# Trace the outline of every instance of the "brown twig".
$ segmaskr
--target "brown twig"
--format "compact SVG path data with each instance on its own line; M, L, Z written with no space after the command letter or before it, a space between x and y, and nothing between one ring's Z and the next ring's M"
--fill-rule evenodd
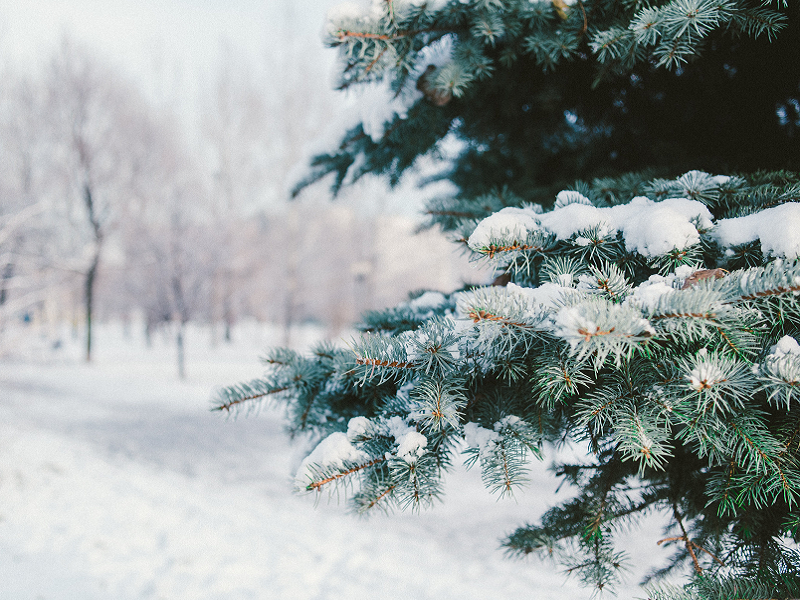
M583 17L583 26L581 30L578 35L578 37L582 37L586 33L588 29L588 23L587 14L584 6L582 1L578 0L578 4L581 10Z
M491 245L485 248L485 252L489 258L493 258L495 254L504 252L534 250L542 251L544 247L538 246L533 246L516 242L512 244L504 246L499 246Z
M240 398L229 402L224 403L219 406L213 408L212 410L225 411L229 412L233 406L246 402L263 398L269 395L281 392L290 389L289 385L284 387L278 388L262 393Z
M710 556L719 564L724 566L724 563L715 555L697 543L689 539L688 534L683 524L681 516L675 504L673 504L673 514L681 530L682 535L662 539L657 542L658 545L673 541L682 541L684 544L692 559L695 570L698 574L702 574L703 570L695 553L695 549L703 551Z
M657 320L669 318L693 318L716 319L717 314L713 313L669 313L667 314L659 315L655 315L650 318L653 320Z
M365 74L370 72L371 70L380 59L385 53L388 48L388 46L383 48L373 60L369 63L365 69Z
M473 310L467 316L472 319L474 324L483 320L487 320L500 323L504 327L507 325L523 328L529 328L532 326L523 323L512 321L502 316L496 315L482 309L477 311Z
M355 362L360 365L365 365L394 368L413 368L415 365L411 362L406 362L383 360L375 358L357 357Z
M760 298L792 292L800 291L800 285L786 287L782 286L761 292L756 293L748 296L742 296L740 300L751 300L755 299Z
M321 480L310 483L306 486L306 490L320 490L322 486L352 474L368 468L385 461L387 457L379 457L368 462L346 470Z
M610 334L614 332L615 328L613 327L606 331L603 331L598 327L595 328L597 329L593 332L588 331L587 329L583 328L578 329L578 333L584 337L584 341L588 342L594 337L596 337Z
M367 509L371 509L376 505L384 498L393 492L397 485L391 485L384 491L374 499L367 505Z

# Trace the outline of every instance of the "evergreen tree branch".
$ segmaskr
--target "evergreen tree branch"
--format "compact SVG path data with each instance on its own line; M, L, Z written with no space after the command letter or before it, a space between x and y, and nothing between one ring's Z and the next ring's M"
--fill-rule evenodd
M328 476L322 477L307 484L304 489L308 491L321 491L322 487L328 484L337 482L349 476L363 471L379 464L387 460L387 457L377 457L366 462L352 466L336 472Z

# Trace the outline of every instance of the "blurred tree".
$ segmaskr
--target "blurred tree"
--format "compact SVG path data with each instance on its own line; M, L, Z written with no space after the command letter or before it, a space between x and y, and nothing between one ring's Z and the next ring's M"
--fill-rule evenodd
M115 72L94 58L90 52L65 39L51 66L48 81L50 123L57 168L68 208L68 215L79 238L80 254L76 261L83 278L84 309L86 330L86 361L92 358L92 333L97 282L105 246L110 232L121 219L134 197L130 179L138 172L142 157L136 154L134 139L142 131L152 130L146 105L137 89L121 79Z

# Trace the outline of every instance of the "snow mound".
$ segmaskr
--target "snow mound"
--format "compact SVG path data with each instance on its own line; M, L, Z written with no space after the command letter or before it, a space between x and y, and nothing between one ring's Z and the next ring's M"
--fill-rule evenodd
M320 468L330 468L343 469L346 462L355 462L368 460L368 455L351 444L345 432L334 432L320 442L315 448L302 462L295 476L295 482L298 488L305 488L315 477L316 470Z
M736 246L757 241L761 241L761 250L765 255L792 259L800 256L800 203L791 202L742 217L719 220L713 232L715 239L724 247Z
M529 233L540 228L536 213L531 210L512 207L506 207L482 220L470 236L468 243L469 247L475 250L490 246L493 240L499 239L520 241L526 239Z
M559 240L567 240L586 230L598 228L598 234L603 237L621 232L627 249L647 257L662 255L673 250L682 250L699 242L700 238L698 227L702 230L711 229L713 216L702 203L684 198L672 198L657 202L645 197L636 197L627 204L601 208L587 204L588 200L576 192L560 192L557 206L550 212L538 214L531 208L519 208L507 207L482 220L477 226L468 240L468 245L475 251L503 241L522 241L531 233L537 230L544 230L552 234Z
M771 347L771 351L768 357L770 359L778 359L778 360L790 355L800 356L800 345L793 337L786 335L779 340L777 344Z

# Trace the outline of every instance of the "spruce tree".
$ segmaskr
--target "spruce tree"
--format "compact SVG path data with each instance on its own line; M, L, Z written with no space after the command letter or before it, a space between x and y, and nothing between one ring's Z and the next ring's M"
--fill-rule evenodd
M347 133L338 148L315 158L306 185L334 172L334 188L370 172L396 180L422 155L436 152L445 139L458 139L460 152L444 175L460 192L429 203L428 220L446 231L476 259L491 264L499 275L493 284L444 293L428 291L397 307L364 315L360 337L345 349L322 343L306 354L278 348L267 353L265 376L218 391L215 408L230 413L276 400L287 407L291 433L308 432L320 441L297 472L298 488L315 493L342 486L358 510L426 507L441 494L441 478L461 453L493 494L507 495L526 482L531 459L545 457L566 442L587 449L585 458L553 466L575 495L504 539L509 554L550 554L595 590L612 589L628 559L614 547L620 532L653 511L664 514L672 524L661 540L665 566L654 578L686 566L693 574L682 589L651 589L651 598L783 598L800 596L800 469L800 304L800 155L797 138L800 121L800 10L796 3L753 0L377 0L363 11L338 10L329 25L329 40L344 56L341 86L389 85L404 106L377 132L365 122Z

